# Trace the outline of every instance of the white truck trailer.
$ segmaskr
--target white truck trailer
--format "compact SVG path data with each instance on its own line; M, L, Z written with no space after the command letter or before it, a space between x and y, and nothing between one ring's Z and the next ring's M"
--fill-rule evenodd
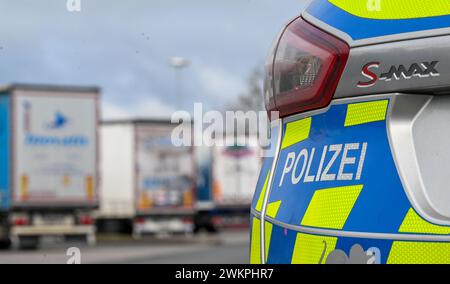
M16 240L21 248L37 248L41 236L54 235L69 237L82 237L91 243L95 241L95 230L92 213L98 206L97 184L98 178L98 152L97 137L99 90L95 88L22 85L10 85L0 89L0 127L1 131L0 146L0 187L3 209L8 219L7 228L12 240Z
M220 143L212 147L197 148L198 172L199 172L197 186L197 213L195 221L195 227L197 231L203 228L210 232L215 232L219 227L236 226L247 226L250 206L258 178L261 165L261 160L262 150L259 145L257 135L249 134L242 135L228 134L224 134L224 141L229 140L236 142L232 145L225 145L225 143Z
M195 195L195 163L192 147L174 147L171 141L172 130L179 125L166 120L129 120L127 121L106 121L101 124L101 160L102 176L101 205L97 216L98 226L101 231L114 232L126 231L130 227L134 236L138 237L144 234L173 233L187 233L193 231L193 222Z

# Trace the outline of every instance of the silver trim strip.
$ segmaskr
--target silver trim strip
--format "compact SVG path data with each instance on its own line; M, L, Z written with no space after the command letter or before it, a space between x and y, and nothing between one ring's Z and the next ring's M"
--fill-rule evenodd
M283 122L280 118L279 120L272 122L273 124L277 123L279 128L278 132L277 143L275 150L274 156L268 181L262 207L260 221L261 225L260 232L261 236L260 237L261 259L261 264L265 264L265 218L268 200L270 195L274 174L277 164L279 156L281 145L281 140L283 136Z
M257 211L253 208L251 208L251 214L254 215L252 216L257 218L260 219L261 217L261 213Z
M398 241L420 241L424 242L428 241L439 242L450 242L450 235L442 235L408 234L401 234L379 233L368 233L347 231L306 227L305 226L295 225L288 224L274 219L270 217L266 217L267 221L275 225L291 230L302 233L309 234L325 236L344 237L355 238L374 239L378 239ZM252 209L251 212L256 218L259 213Z
M343 40L352 47L351 43L352 44L353 40L348 34L341 31L329 25L315 17L308 13L306 9L303 11L301 16L308 22L309 22L315 26Z

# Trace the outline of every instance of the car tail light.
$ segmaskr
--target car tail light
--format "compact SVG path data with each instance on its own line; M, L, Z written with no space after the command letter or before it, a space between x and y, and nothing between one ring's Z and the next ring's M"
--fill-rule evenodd
M266 66L265 97L267 111L279 110L281 117L304 111L320 108L328 105L331 100L343 71L349 55L349 46L345 43L331 35L309 24L301 18L297 18L287 26L280 37L277 45Z
M145 222L145 218L143 217L138 217L134 219L134 223L137 224L144 224Z
M183 224L188 225L193 224L193 219L191 218L182 218L181 220Z
M222 226L223 224L223 217L220 217L216 216L212 218L212 222L214 226Z
M11 225L18 226L24 226L29 225L29 221L27 217L22 217L23 216L19 217L15 217L13 218L11 223L13 224Z
M87 215L84 215L79 217L79 224L84 225L92 225L94 222L93 218L91 216Z
M273 64L275 54L279 40L283 32L284 31L280 32L273 44L269 55L267 58L265 66L265 74L266 74L264 82L264 102L267 110L270 111L276 111L275 101L273 91Z

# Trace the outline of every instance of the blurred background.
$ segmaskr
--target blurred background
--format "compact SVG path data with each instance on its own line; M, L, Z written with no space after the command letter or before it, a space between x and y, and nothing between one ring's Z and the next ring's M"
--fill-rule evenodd
M0 84L7 86L0 90L1 145L4 153L0 153L0 187L4 198L0 217L2 233L0 263L65 263L71 255L66 249L73 247L80 248L82 263L247 263L249 251L248 214L261 163L259 148L252 146L206 147L171 147L170 134L176 126L170 123L171 114L178 109L193 112L194 103L201 102L204 110L263 110L262 88L264 61L275 37L287 22L300 14L305 0L160 0L135 0L127 1L93 0L68 1L64 0L0 0Z

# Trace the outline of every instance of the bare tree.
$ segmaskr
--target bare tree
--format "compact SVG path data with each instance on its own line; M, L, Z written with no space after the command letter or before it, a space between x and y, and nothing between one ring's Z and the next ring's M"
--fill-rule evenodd
M263 89L263 84L264 74L261 68L256 67L252 71L249 76L247 80L247 90L243 93L238 96L237 101L231 107L232 110L236 110L249 111L249 110L258 111L264 110Z

